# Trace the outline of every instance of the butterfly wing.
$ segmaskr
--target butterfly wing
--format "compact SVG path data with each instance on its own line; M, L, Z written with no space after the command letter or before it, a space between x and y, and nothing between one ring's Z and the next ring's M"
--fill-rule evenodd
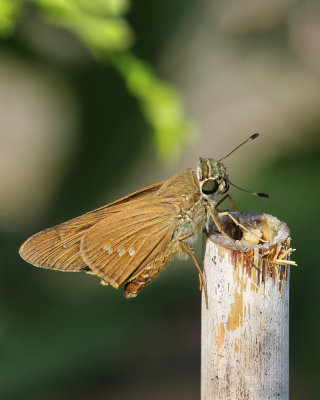
M19 251L22 258L35 266L65 271L76 271L85 270L90 272L90 269L80 254L80 241L85 232L94 225L108 216L117 213L122 209L123 205L133 201L151 196L162 186L163 182L158 183L138 191L132 194L100 208L61 224L42 231L32 236L23 243Z
M80 248L83 259L93 272L102 279L102 282L117 287L129 279L133 279L144 267L168 250L171 241L172 235L178 224L179 206L172 201L156 197L147 200L143 199L130 204L130 208L123 204L122 211L109 216L95 225L83 235Z
M32 236L24 242L19 251L20 254L23 259L35 266L65 271L69 270L74 271L86 270L88 268L81 256L79 251L80 241L84 232L100 219L105 217L105 213L99 212L96 214L82 216L75 219L44 230Z

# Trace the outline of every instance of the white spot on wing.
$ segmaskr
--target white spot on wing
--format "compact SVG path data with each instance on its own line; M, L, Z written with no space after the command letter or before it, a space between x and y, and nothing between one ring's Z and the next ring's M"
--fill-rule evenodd
M123 246L121 246L117 251L120 257L125 253L125 250Z
M128 252L130 256L133 256L135 253L135 251L133 247L130 247L129 251Z
M103 249L107 251L109 255L112 254L113 251L110 245L111 244L107 244Z

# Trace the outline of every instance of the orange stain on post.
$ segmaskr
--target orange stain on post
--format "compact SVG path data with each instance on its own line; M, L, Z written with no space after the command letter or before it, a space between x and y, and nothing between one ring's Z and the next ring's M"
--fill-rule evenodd
M219 366L221 359L221 355L219 355L219 352L224 343L225 337L225 329L224 324L222 321L219 325L218 330L218 332L216 336L217 352L218 352L217 359L218 366Z
M235 330L241 325L242 327L243 319L243 292L241 291L240 293L236 292L234 298L235 296L235 300L231 305L231 310L227 323L227 330Z

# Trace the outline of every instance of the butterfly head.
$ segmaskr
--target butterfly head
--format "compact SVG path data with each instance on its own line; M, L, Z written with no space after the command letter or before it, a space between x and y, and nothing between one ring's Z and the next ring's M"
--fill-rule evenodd
M196 171L197 177L199 184L199 188L202 196L209 200L213 200L216 195L220 195L226 193L229 188L228 177L228 173L226 167L222 162L209 158L200 158L198 162Z

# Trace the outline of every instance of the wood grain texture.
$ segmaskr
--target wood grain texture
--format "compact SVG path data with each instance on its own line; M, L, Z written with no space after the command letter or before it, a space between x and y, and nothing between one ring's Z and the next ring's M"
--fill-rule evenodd
M205 306L204 295L202 301L201 400L257 400L274 399L287 400L289 396L289 265L285 265L286 259L290 254L289 247L289 231L286 225L269 215L246 213L246 217L251 221L256 221L270 241L264 244L241 244L241 241L236 241L260 269L260 273L237 251L218 234L211 235L206 242L204 254L204 266L207 285L209 308Z

